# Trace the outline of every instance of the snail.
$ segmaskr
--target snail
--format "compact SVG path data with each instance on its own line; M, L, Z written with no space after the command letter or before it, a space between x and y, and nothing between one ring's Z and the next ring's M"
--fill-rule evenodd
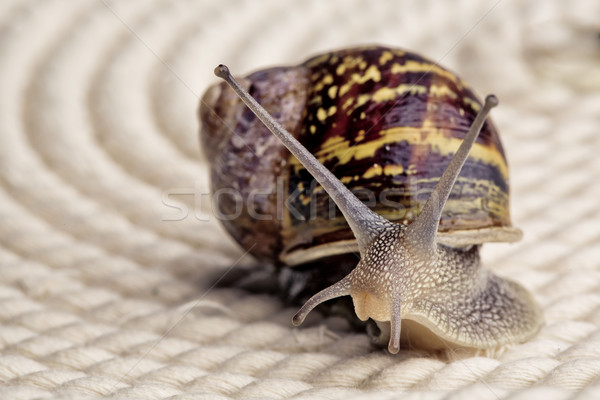
M510 224L507 163L497 130L486 118L498 100L490 94L482 105L467 84L450 71L416 54L402 50L375 46L345 49L316 56L298 66L278 67L256 72L238 82L222 64L215 69L215 74L226 81L208 88L200 107L202 145L211 167L212 190L218 194L217 210L236 217L221 219L230 234L256 257L290 269L316 269L320 280L330 284L307 300L291 321L298 326L317 305L336 297L351 296L357 318L376 322L391 354L400 351L401 336L417 346L438 349L448 346L481 349L495 348L529 339L541 328L542 314L531 294L518 283L499 277L480 265L479 249L484 242L513 242L521 239L521 231ZM343 215L332 214L329 199L333 201ZM288 196L284 207L276 201L282 196ZM353 257L358 250L361 260ZM372 195L365 202L364 193Z

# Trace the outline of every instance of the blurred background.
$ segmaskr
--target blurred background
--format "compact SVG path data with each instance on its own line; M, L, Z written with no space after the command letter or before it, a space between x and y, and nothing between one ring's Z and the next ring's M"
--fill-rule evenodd
M485 394L521 391L585 389L598 394L595 383L600 375L600 94L600 2L592 0L556 1L327 1L129 1L3 0L0 4L0 350L0 391L5 399L55 395L174 398L194 392L199 398L308 398L326 394L332 398L435 390ZM407 352L395 359L371 347L366 334L352 332L344 321L316 316L306 328L293 330L289 322L294 310L273 296L231 288L211 288L212 283L225 273L254 263L227 237L214 217L207 197L209 172L198 145L198 98L215 79L212 70L223 62L240 76L270 66L299 63L320 52L362 44L378 44L415 51L458 73L480 96L495 92L501 104L491 113L503 140L511 172L513 223L526 233L521 243L484 245L483 260L500 275L513 277L531 290L544 309L547 324L538 337L499 356L480 357L464 363Z

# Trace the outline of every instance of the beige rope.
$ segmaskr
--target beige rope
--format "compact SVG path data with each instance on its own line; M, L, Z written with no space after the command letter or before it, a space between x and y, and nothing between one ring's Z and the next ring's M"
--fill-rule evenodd
M600 180L600 39L600 3L592 0L561 1L433 2L261 1L133 1L4 0L0 4L0 388L2 399L86 398L143 399L293 399L479 398L544 399L569 397L575 389L589 399L600 397ZM197 98L214 79L212 69L223 61L241 73L269 65L297 63L317 52L359 43L378 43L415 50L455 70L480 93L496 92L502 104L492 112L503 138L512 171L513 221L526 232L524 240L516 245L484 245L484 261L498 273L520 281L532 291L542 306L547 324L532 341L494 352L440 355L404 350L394 357L372 347L366 334L352 331L345 320L311 315L306 327L292 329L290 319L295 311L275 297L231 287L211 287L225 272L249 274L251 261L227 236L212 213L208 196L208 168L198 149Z

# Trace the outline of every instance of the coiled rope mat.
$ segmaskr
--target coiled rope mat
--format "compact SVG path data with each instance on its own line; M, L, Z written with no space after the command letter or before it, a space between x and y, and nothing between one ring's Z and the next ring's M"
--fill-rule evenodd
M579 394L581 398L600 398L600 3L593 0L487 1L483 2L387 1L149 1L1 0L0 15L0 399L90 398L137 399L238 399L471 398L556 399ZM246 274L253 263L222 232L208 202L207 168L198 150L196 110L200 93L215 80L211 69L223 61L240 75L262 66L298 62L317 52L361 43L379 43L415 50L457 71L481 94L496 92L502 103L492 114L503 136L512 171L513 221L525 231L525 239L516 245L485 245L483 257L489 267L526 285L542 305L547 324L536 338L498 353L434 355L406 350L395 356L371 347L365 333L351 331L343 320L315 315L303 329L291 329L290 318L295 310L273 296L229 286L211 286L225 272Z

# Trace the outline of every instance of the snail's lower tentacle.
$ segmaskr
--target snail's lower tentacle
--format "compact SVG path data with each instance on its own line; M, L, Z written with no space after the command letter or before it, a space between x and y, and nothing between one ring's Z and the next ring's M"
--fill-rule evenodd
M350 295L351 291L349 279L347 277L322 290L310 298L293 317L292 320L293 325L298 326L302 323L311 310L320 304L328 300L343 296Z
M390 306L391 311L390 332L390 337L388 347L389 352L393 354L397 354L400 349L401 320L401 299L398 295L398 297L393 299Z

